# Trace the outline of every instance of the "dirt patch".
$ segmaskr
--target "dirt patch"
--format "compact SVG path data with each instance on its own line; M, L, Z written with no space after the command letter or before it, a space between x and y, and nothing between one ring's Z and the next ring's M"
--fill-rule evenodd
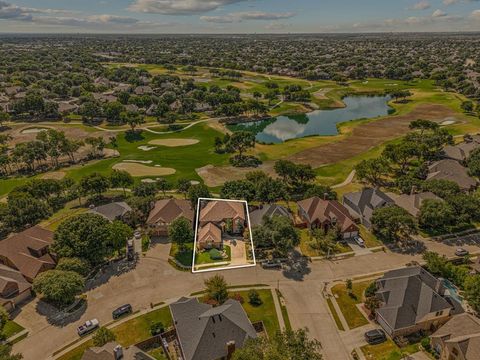
M65 172L61 171L56 171L52 172L46 173L41 176L41 179L49 179L60 180L64 178L66 174Z
M187 146L196 144L200 141L196 139L157 139L149 142L149 144L154 145L170 147L174 147Z
M315 97L316 98L322 100L326 100L330 99L325 95L331 90L333 90L330 88L323 88L313 94Z
M203 179L205 184L210 187L215 187L223 185L227 181L244 179L246 174L249 172L257 170L261 170L271 175L274 175L273 162L267 162L256 168L239 168L231 166L220 167L216 167L212 165L208 165L201 168L196 169L197 174Z
M400 137L408 132L410 122L417 119L422 119L434 121L441 123L446 119L450 120L458 115L456 112L442 105L428 104L417 106L411 113L404 115L387 117L383 119L361 124L353 129L351 135L337 142L326 144L297 153L288 157L288 160L298 163L308 164L315 168L325 165L339 162L359 155L387 141Z
M24 134L35 134L48 130L48 128L43 128L37 127L35 128L27 128L22 130L21 133Z
M136 177L151 176L163 176L175 174L176 170L172 168L155 167L147 166L142 164L134 163L121 162L113 166L113 169L122 170L126 171L132 175Z

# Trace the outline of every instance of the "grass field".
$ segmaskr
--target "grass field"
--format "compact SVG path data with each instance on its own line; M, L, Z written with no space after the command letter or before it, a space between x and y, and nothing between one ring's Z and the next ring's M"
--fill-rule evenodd
M372 281L365 281L363 282L353 283L353 288L352 290L355 297L350 296L347 291L345 284L341 284L335 285L332 289L332 293L334 294L335 298L350 329L352 329L368 324L368 321L358 309L357 306L359 304L363 301L364 296L364 292L367 287Z
M329 298L326 299L328 307L332 316L333 317L337 327L339 330L343 331L345 330L342 323L334 306L331 299Z
M2 332L2 336L6 339L7 339L19 333L25 329L20 325L14 321L8 320L10 321L7 321Z
M362 351L367 360L401 360L405 358L405 355L413 354L419 351L419 347L418 344L409 345L401 349L390 339L385 342L380 344L374 345L366 345L361 347L361 351Z
M269 336L272 337L275 333L275 332L280 330L280 328L273 300L272 291L268 289L260 289L256 291L258 292L262 301L262 305L258 306L253 306L248 303L248 290L244 291L231 291L234 293L239 293L243 297L245 301L242 305L249 318L251 322L263 321L264 325Z

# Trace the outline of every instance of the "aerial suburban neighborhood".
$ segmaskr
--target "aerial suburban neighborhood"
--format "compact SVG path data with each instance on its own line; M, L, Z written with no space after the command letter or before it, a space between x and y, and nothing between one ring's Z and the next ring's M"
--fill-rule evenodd
M0 0L0 360L480 360L480 2L471 0L339 1L296 0L144 0L98 1Z

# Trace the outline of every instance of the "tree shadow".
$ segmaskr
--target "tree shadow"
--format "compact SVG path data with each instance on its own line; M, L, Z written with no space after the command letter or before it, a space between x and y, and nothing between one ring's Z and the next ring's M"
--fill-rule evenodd
M118 277L135 269L138 261L138 253L133 261L129 261L125 258L117 261L112 261L108 264L104 266L91 278L86 281L85 291L89 291L96 288L109 282L112 277Z
M45 316L49 324L55 326L59 327L63 327L79 320L85 312L87 308L87 301L80 299L65 311L65 309L61 309L50 303L41 300L37 303L36 310L39 314Z
M284 277L297 281L303 281L305 276L311 272L310 265L310 259L304 256L295 249L289 256L288 262L284 263L282 272Z
M420 254L426 251L427 249L425 245L422 241L414 239L408 239L410 240L403 241L400 245L396 243L385 243L385 246L391 251L395 253L409 255L413 255Z

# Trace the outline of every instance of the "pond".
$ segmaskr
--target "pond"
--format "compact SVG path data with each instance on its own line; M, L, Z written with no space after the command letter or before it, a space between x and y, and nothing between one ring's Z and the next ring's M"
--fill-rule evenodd
M232 131L244 130L253 131L256 135L257 142L268 143L280 143L292 139L315 135L338 135L337 124L342 122L365 118L371 118L388 115L393 109L388 106L389 96L350 96L344 98L345 108L330 110L318 110L305 114L286 116L281 116L261 121L245 123L229 126Z

